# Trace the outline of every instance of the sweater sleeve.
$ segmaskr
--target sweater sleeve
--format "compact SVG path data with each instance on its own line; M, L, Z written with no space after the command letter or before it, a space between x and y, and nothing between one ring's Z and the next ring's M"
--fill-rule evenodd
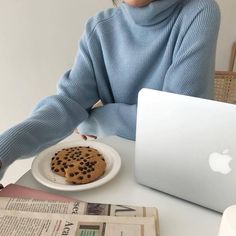
M80 134L89 134L96 135L100 137L111 135L115 135L129 139L135 140L136 122L137 104L131 105L120 103L112 103L93 109L90 113L88 119L81 123L79 127Z
M73 132L80 122L84 121L88 116L88 111L95 102L99 100L96 81L94 75L90 56L88 52L87 45L88 33L85 31L81 39L74 64L71 70L65 73L59 81L56 95L50 96L43 99L37 104L28 118L7 130L0 135L0 160L2 163L2 170L19 157L23 157L32 156L46 148L58 142Z
M201 5L202 1L199 1L199 9L193 9L197 12L193 19L182 19L189 22L187 29L182 34L182 38L177 41L173 56L172 63L166 74L163 86L163 91L205 98L212 98L213 96L214 73L215 69L215 57L217 38L220 21L220 14L218 6L213 0L210 4L203 7Z

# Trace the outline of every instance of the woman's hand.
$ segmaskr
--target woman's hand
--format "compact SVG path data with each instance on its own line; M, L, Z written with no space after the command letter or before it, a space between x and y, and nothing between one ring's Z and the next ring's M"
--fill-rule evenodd
M93 135L85 134L81 134L78 129L75 129L75 133L80 135L81 136L83 140L87 140L89 138L97 139L97 136Z

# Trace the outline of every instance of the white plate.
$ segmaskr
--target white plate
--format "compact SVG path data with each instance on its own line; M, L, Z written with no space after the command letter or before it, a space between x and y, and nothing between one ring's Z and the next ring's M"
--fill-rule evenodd
M60 143L45 150L36 156L32 164L31 168L32 174L37 181L46 186L50 188L59 190L68 191L78 191L85 190L97 187L102 185L106 183L116 176L120 169L121 165L121 160L119 155L114 149L109 146L102 143L97 142L93 141L74 141L70 142ZM88 146L92 147L96 149L103 154L104 158L106 162L106 169L104 175L95 181L87 184L77 185L70 184L65 181L65 178L58 175L51 171L51 165L50 167L51 159L55 153L60 150L64 148L74 147L75 146Z

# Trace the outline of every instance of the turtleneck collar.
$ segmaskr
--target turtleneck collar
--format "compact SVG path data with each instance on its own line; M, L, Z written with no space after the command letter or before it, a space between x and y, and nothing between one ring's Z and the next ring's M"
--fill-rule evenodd
M163 21L170 16L174 9L175 9L176 5L179 1L180 0L154 0L154 1L147 5L143 7L133 7L123 2L120 7L123 8L133 20L136 24L143 26L155 25Z

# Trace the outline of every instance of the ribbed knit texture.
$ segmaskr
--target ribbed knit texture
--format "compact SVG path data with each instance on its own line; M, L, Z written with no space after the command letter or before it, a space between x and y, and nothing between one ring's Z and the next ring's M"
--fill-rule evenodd
M101 136L110 135L116 135L135 140L137 97L140 89L144 87L176 93L206 98L212 97L216 42L219 26L220 16L218 7L214 0L161 0L154 1L147 6L140 8L131 7L123 2L119 7L106 10L88 20L84 33L80 40L78 52L72 69L64 74L59 82L57 95L44 98L34 109L31 115L24 121L1 134L0 139L0 158L4 168L20 156L31 156L56 143L72 133L75 128L83 121L79 128L82 133ZM105 106L91 110L91 108L100 98Z

